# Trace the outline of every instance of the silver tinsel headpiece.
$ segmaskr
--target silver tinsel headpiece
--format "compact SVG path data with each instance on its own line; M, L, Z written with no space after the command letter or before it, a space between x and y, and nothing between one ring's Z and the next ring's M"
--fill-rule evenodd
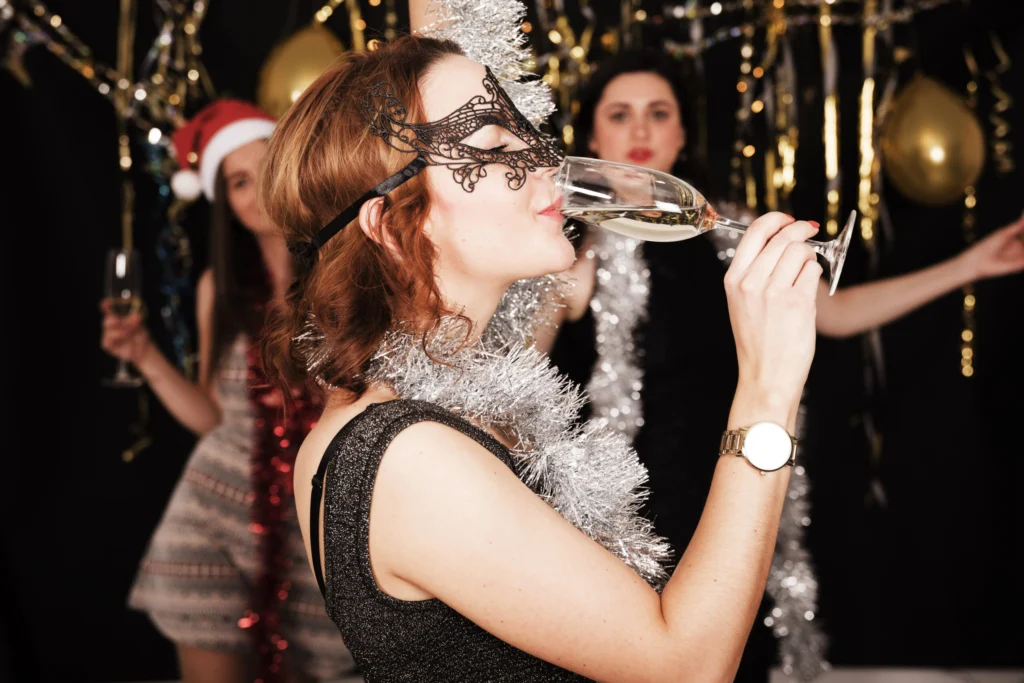
M463 323L448 317L425 345L420 334L398 331L390 333L373 358L366 378L372 383L386 385L402 398L422 400L437 404L486 428L500 430L517 441L512 450L520 478L564 518L620 558L648 583L659 589L668 578L663 564L671 557L667 542L654 534L652 523L639 513L646 498L647 473L624 436L590 423L581 427L574 421L584 399L578 387L557 373L543 354L514 342L495 348L483 340L466 346Z
M469 58L490 68L522 114L535 125L540 125L555 109L550 90L544 82L532 76L524 66L531 53L526 49L527 37L520 29L526 13L525 6L517 0L431 0L426 15L434 21L418 32L422 35L455 42Z

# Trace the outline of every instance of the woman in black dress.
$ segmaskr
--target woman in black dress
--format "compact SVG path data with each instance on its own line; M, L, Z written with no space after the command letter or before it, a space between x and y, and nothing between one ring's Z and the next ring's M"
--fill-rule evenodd
M488 324L514 284L569 269L575 254L564 234L553 174L561 155L532 125L491 71L463 56L453 43L405 37L368 53L352 53L303 92L271 140L261 183L263 205L303 265L285 311L263 344L271 381L315 379L326 392L326 410L300 449L295 465L295 494L311 561L333 619L369 681L624 681L731 680L759 603L792 462L792 431L814 344L814 292L821 270L805 241L815 233L813 226L776 213L758 219L740 241L727 280L739 376L724 426L772 437L719 461L700 526L670 580L660 570L661 546L630 505L643 476L634 477L636 459L621 437L597 429L574 430L572 396L536 350L487 345ZM626 500L618 525L606 525L608 508L593 503Z

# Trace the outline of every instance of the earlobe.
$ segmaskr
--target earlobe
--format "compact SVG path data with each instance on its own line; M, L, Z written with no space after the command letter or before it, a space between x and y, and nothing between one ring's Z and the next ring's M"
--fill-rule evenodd
M368 238L377 243L381 244L384 237L382 229L382 219L384 199L381 197L377 197L365 202L360 208L358 216L359 227Z

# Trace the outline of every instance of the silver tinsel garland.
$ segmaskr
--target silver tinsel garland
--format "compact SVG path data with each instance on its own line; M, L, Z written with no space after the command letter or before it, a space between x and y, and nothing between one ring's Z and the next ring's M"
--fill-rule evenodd
M643 258L640 241L603 230L591 231L592 243L584 256L598 259L597 276L590 304L595 320L595 340L597 357L591 378L586 389L591 402L593 419L600 425L614 428L632 441L644 423L640 391L643 387L642 372L636 360L635 335L638 324L646 317L650 273Z
M428 401L460 415L487 429L499 430L516 441L512 449L520 478L568 521L617 556L647 582L659 590L668 577L663 565L671 557L667 542L654 534L652 523L639 512L646 498L647 473L624 436L591 423L579 427L574 420L584 400L581 390L553 368L544 354L516 342L494 347L483 340L467 345L463 322L448 317L426 342L421 335L400 331L390 333L373 358L367 377L371 383L386 385L402 398Z
M490 348L498 348L513 344L530 346L533 342L535 329L552 325L552 313L555 308L563 306L565 282L552 275L537 278L520 280L509 287L503 296L483 335L484 343Z

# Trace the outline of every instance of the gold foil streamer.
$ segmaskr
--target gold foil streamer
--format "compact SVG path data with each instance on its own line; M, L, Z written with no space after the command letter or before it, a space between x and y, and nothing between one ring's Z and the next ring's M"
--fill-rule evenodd
M314 13L314 24L323 24L330 18L341 4L345 2L348 14L352 46L355 51L366 51L365 33L366 23L361 16L358 0L330 0Z
M832 16L831 5L826 2L819 5L819 38L822 62L824 105L824 118L823 137L825 153L826 197L827 202L826 217L826 230L829 235L838 235L838 217L840 205L840 183L838 130L839 125L837 83L838 69L838 53L832 39Z
M136 0L121 0L118 29L117 60L117 67L123 79L119 84L115 100L117 112L126 111L132 104L133 95L129 88L132 79L136 17ZM118 132L119 162L122 173L122 226L122 248L130 251L133 247L132 223L134 204L134 190L131 173L132 163L130 143L125 117L119 115L116 119Z
M155 126L174 127L183 121L182 113L189 93L198 94L201 87L206 97L212 97L213 89L200 58L202 50L198 35L207 4L201 1L173 4L162 19L157 38L144 61L142 78L134 84L130 73L96 61L91 50L72 34L59 16L51 13L41 2L30 0L28 7L32 12L15 12L13 20L22 39L13 41L21 51L28 45L41 44L47 47L48 51L89 81L98 92L112 103L118 116L147 131ZM5 65L10 69L17 67L8 55Z
M779 194L781 175L778 168L779 152L778 104L775 100L774 80L763 75L774 68L779 50L779 32L785 30L784 18L780 20L781 11L773 6L767 10L771 19L767 24L765 37L766 43L766 54L759 66L752 71L755 79L764 78L762 89L764 102L757 100L752 105L752 111L756 112L764 110L766 114L768 134L776 136L772 144L766 146L764 156L765 178L764 186L765 190L764 196L765 206L768 211L776 211L779 207ZM761 103L758 108L754 108L757 103Z
M858 193L858 206L860 213L861 238L869 248L873 249L875 215L875 206L872 202L875 159L875 131L874 118L876 29L873 24L865 22L862 31L862 47L864 78L860 94L859 147L860 155ZM877 0L864 0L864 14L870 16L877 12Z
M962 288L962 313L963 327L961 333L961 375L969 379L974 373L974 342L976 334L975 319L976 294L973 284L969 283ZM965 187L962 226L964 241L969 246L975 241L974 231L976 198L976 191L974 186ZM972 75L966 86L968 107L973 111L977 108L978 98L978 84L974 76L978 70L977 63L969 47L965 46L964 51L965 60Z
M558 109L552 123L560 132L563 143L568 149L573 145L575 132L570 122L579 109L578 96L581 84L591 68L589 57L597 24L595 15L588 0L581 0L578 7L586 20L586 24L578 37L565 14L564 0L544 0L537 3L537 15L542 34L548 37L550 49L546 55L542 55L539 61L547 65L542 80L554 91Z
M990 41L997 60L997 66L985 72L994 101L989 119L993 126L993 132L991 142L992 157L997 173L1002 175L1012 172L1015 166L1012 154L1012 144L1009 138L1011 131L1008 113L1014 103L1012 97L1002 84L999 78L1010 69L1012 63L997 34L991 30Z
M741 30L744 40L740 49L741 59L740 72L736 86L739 97L739 101L736 112L736 128L733 157L731 161L730 184L730 200L736 200L742 195L745 206L753 210L757 209L757 189L753 171L752 158L757 150L747 140L751 125L751 110L756 84L752 75L751 60L753 53L753 46L751 42L755 32L755 24L749 21L743 25Z

